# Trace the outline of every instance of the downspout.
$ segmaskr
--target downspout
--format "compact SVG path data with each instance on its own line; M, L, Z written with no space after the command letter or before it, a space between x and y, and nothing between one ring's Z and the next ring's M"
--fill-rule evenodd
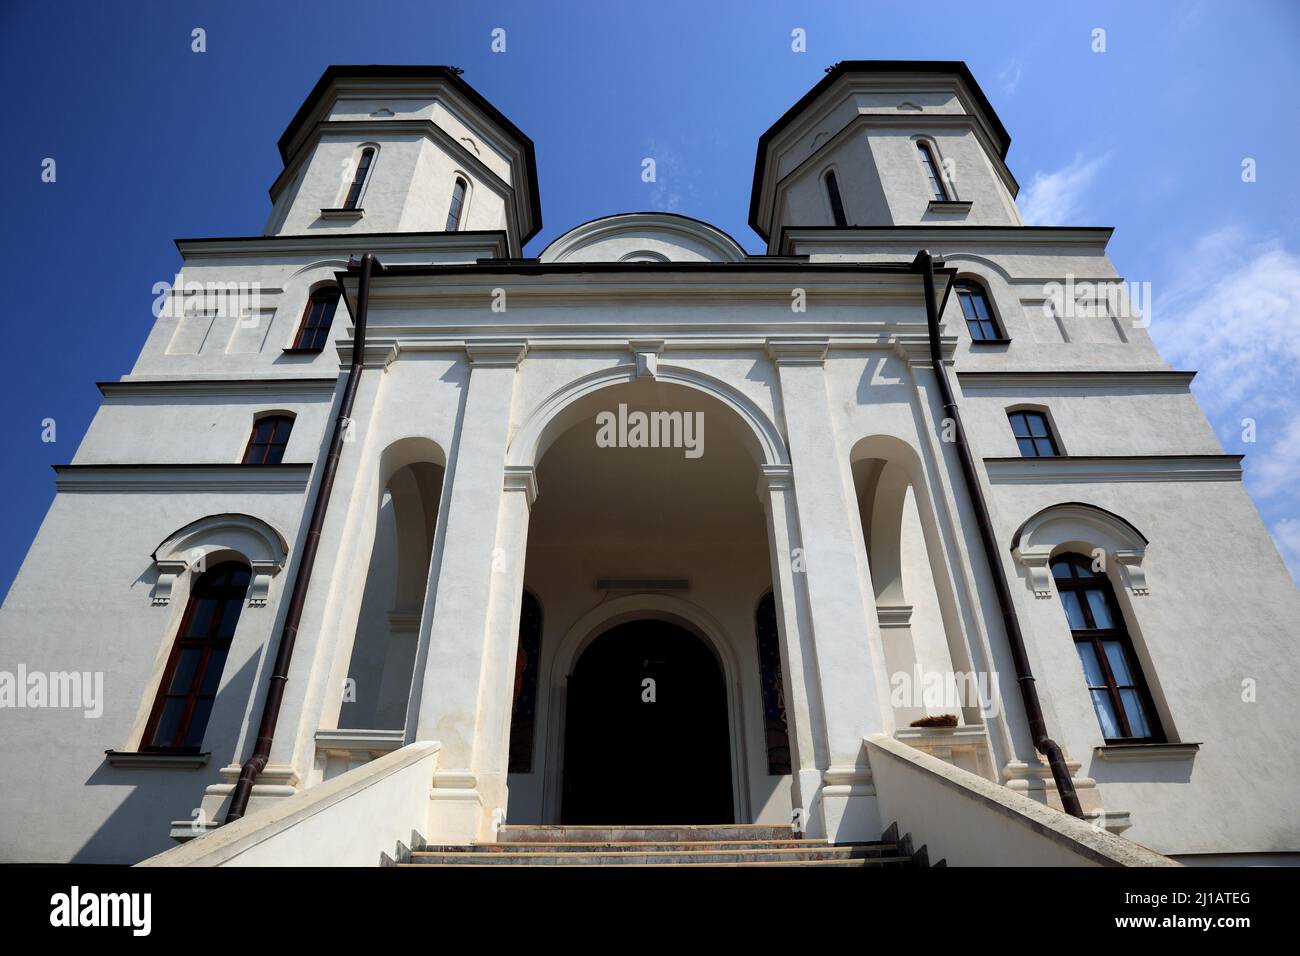
M933 259L928 250L920 250L912 267L921 272L924 282L930 355L939 387L945 416L953 422L955 444L997 596L1034 747L1047 759L1063 807L1070 815L1082 819L1083 813L1061 747L1049 736L1028 658L1024 639L999 551L988 507L965 435L959 411L942 358Z
M352 353L347 382L332 431L328 455L314 501L307 533L297 566L273 670L263 708L253 753L242 766L225 819L227 825L243 817L247 808L255 780L267 764L281 708L299 625L320 541L321 531L330 499L363 365L371 271L384 269L371 253L366 253L361 257L356 316L354 322Z

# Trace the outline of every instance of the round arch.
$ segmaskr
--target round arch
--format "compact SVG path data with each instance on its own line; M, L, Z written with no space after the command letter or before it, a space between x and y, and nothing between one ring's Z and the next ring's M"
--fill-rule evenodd
M631 594L605 602L589 611L570 627L557 646L544 677L546 689L543 719L546 729L544 762L545 772L542 812L543 819L559 818L565 730L566 684L584 650L602 634L621 624L637 620L660 620L683 628L702 640L720 663L726 688L730 740L733 805L736 821L749 819L748 774L746 768L740 663L719 622L704 609L680 597L666 594Z
M1067 550L1080 551L1088 555L1100 550L1123 571L1122 584L1135 595L1147 595L1150 589L1142 565L1148 544L1146 536L1126 519L1099 506L1083 502L1065 502L1043 508L1021 524L1013 536L1011 550L1015 561L1026 570L1029 585L1038 598L1052 597L1051 575L1048 565L1053 555Z
M248 564L254 576L249 591L249 606L266 605L271 578L284 567L289 548L284 536L275 528L261 519L246 514L222 513L200 518L173 532L156 547L151 556L158 571L158 578L152 596L154 605L168 605L178 576L188 571L201 571L220 560L235 559Z
M581 400L612 386L630 384L638 380L636 364L626 363L580 376L550 394L531 411L513 438L507 453L507 467L534 467L551 443L583 416ZM741 437L759 465L789 465L789 456L784 439L769 416L753 401L726 382L695 370L659 362L654 375L655 380L690 388L717 401L734 413L746 426Z

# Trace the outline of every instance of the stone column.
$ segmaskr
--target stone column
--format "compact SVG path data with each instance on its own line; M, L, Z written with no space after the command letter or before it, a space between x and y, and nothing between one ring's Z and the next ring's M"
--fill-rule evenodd
M479 712L499 705L499 675L490 673L490 666L498 669L497 636L511 604L517 621L519 595L509 593L522 587L522 546L517 525L516 494L503 492L516 368L527 348L523 343L478 343L466 346L471 368L455 452L446 474L449 500L439 577L432 594L432 613L424 609L429 631L416 730L416 740L438 740L442 746L431 792L429 839L441 842L468 842L491 833L491 811L504 803L504 777L482 789L476 771L490 742L479 738L488 725Z
M769 339L767 348L777 366L786 428L790 449L808 596L808 607L825 727L826 762L823 766L821 800L827 838L836 842L878 839L882 829L863 741L865 735L884 731L883 709L888 699L874 598L870 591L855 497L845 485L852 477L836 438L825 378L826 340Z
M821 780L820 766L825 766L825 729L816 674L817 668L810 624L791 467L783 464L761 465L762 475L756 488L766 516L785 693L792 771L792 802L804 832L811 837L825 837L825 823L820 800Z

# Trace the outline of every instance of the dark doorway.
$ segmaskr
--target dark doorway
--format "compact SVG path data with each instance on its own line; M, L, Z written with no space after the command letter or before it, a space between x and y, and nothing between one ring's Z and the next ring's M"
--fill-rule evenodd
M617 626L599 636L582 654L568 682L561 821L578 824L705 824L733 822L729 726L725 682L719 663L702 640L683 628L662 621L642 620ZM654 701L645 700L652 685Z

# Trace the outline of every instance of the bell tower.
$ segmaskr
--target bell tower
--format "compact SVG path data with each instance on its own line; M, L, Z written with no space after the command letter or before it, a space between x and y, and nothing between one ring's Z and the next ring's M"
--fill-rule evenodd
M462 71L449 66L333 66L327 69L277 142L285 168L270 189L273 205L265 235L504 230L512 255L519 255L523 245L541 226L533 142L459 76Z
M787 227L876 227L910 225L1022 225L1014 200L1018 187L1004 160L1011 140L965 63L944 61L844 61L829 69L825 77L760 137L750 211L750 225L769 242L769 252L781 254L781 231Z

